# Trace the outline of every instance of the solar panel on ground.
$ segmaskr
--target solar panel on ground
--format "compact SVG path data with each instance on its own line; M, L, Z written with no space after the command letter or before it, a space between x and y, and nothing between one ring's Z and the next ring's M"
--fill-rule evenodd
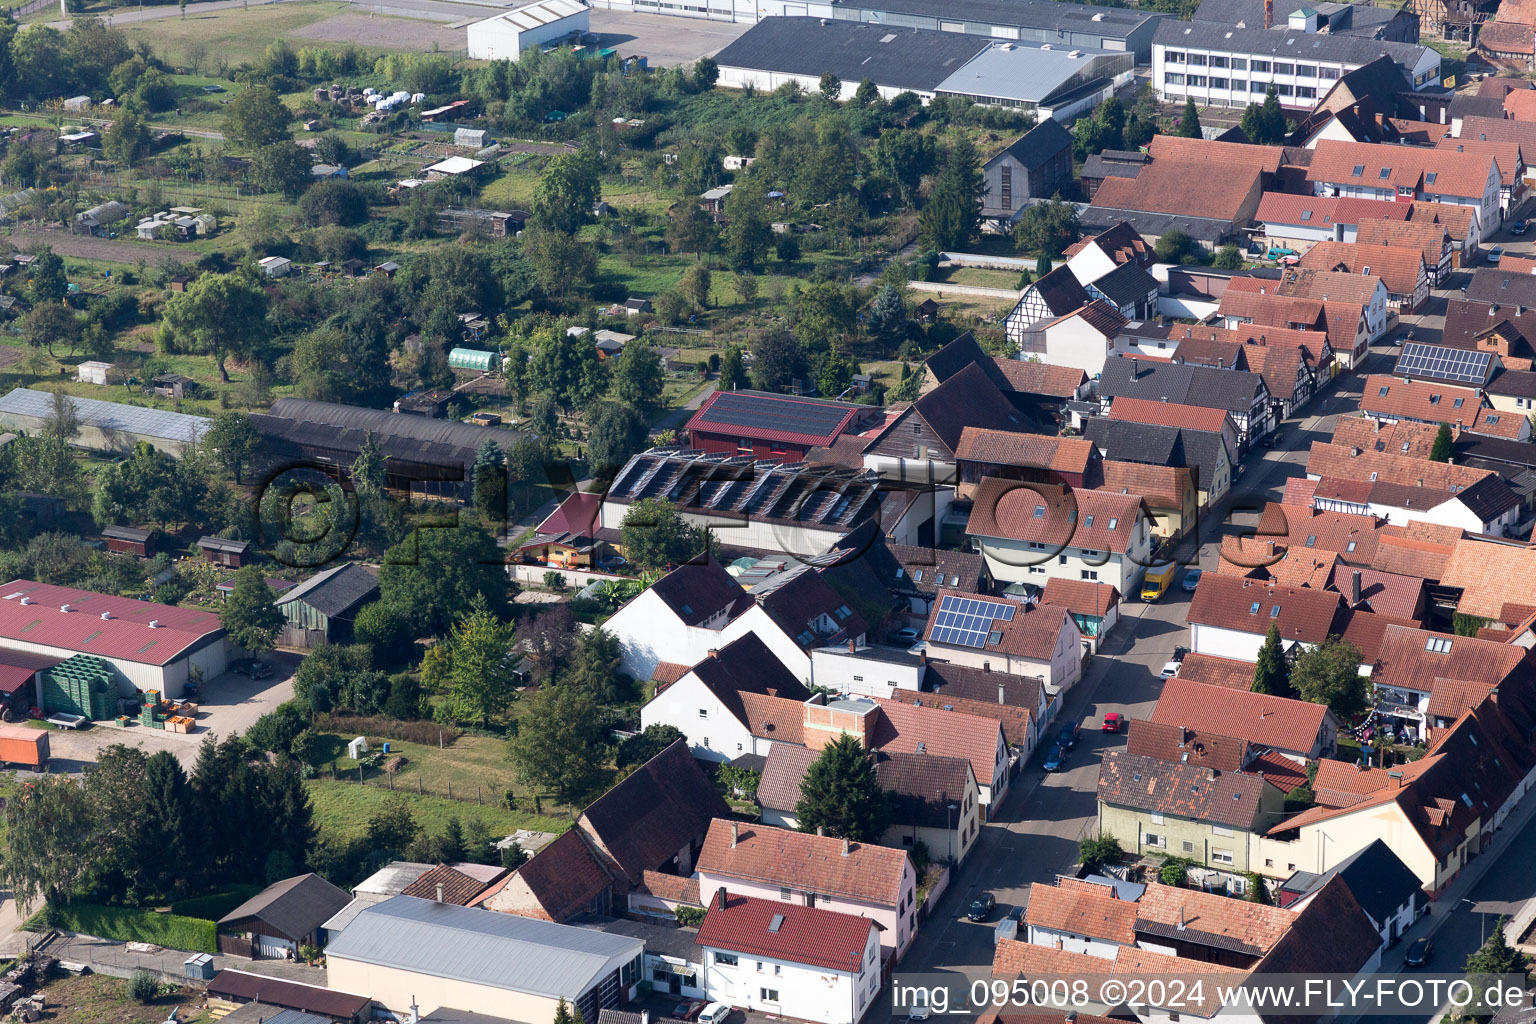
M979 648L984 647L994 622L998 620L1011 621L1016 609L1013 604L946 595L941 600L938 614L929 638L938 643Z
M1451 382L1480 385L1486 382L1491 362L1491 353L1415 342L1406 343L1394 370L1394 375L1413 378L1429 378Z
M765 429L820 436L832 435L848 415L848 409L830 404L801 399L787 399L774 396L727 392L719 396L698 418L701 423L757 429Z

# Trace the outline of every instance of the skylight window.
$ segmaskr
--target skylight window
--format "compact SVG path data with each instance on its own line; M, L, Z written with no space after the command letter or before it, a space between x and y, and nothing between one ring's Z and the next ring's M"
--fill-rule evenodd
M1437 394L1431 394L1429 401L1429 404L1433 406L1438 405L1441 399L1441 396Z
M1391 168L1387 167L1382 167L1379 172L1379 179L1385 180L1389 178L1391 174Z
M1314 547L1317 539L1316 535L1308 535L1305 545L1307 547Z
M1354 165L1352 173L1352 177L1359 177L1363 175L1364 167L1363 165Z
M1250 615L1256 615L1260 608L1260 602L1256 601L1251 604L1250 611Z
M1033 515L1034 518L1043 518L1045 514L1045 507L1042 505L1037 505L1034 510Z
M1301 215L1301 221L1306 222L1310 221L1312 218L1313 211L1309 210L1304 210Z
M1094 522L1094 515L1091 514L1087 515L1084 523L1085 527L1092 527Z
M1453 408L1462 408L1464 402L1464 398L1459 398L1454 399L1453 404Z
M992 646L997 646L1000 642L1002 638L1002 632L999 630L993 630L989 632L988 639L988 644Z
M1451 638L1438 636L1432 636L1427 640L1425 649L1427 652L1440 653L1448 653L1451 651L1453 642Z
M1389 386L1381 386L1379 389L1379 396L1386 396L1389 390Z
M1113 517L1109 520L1108 529L1111 530L1116 530L1118 523L1118 517Z
M1281 606L1277 605L1271 607L1270 616L1271 619L1277 619L1281 611Z
M1426 184L1434 184L1436 180L1438 172L1431 171L1426 173Z

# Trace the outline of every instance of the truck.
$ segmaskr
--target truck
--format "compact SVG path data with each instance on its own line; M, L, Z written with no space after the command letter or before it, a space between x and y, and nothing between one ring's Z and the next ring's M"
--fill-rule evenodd
M46 730L16 725L0 723L0 764L24 766L40 771L46 769L50 755L48 734Z
M1143 580L1141 591L1141 597L1143 601L1156 601L1169 589L1175 574L1176 564L1172 561L1156 565L1150 566L1147 570Z

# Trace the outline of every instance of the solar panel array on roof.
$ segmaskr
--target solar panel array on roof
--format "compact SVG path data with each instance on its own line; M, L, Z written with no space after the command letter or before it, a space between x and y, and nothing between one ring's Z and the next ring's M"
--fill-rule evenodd
M1487 381L1491 367L1491 353L1422 343L1410 342L1405 345L1394 370L1394 375L1410 378L1426 378L1481 386Z
M755 429L765 429L823 436L832 435L849 415L849 409L843 406L809 400L790 400L774 396L741 393L723 395L698 417L698 422Z
M985 647L993 625L997 620L1012 621L1016 606L1007 603L986 601L946 594L941 600L940 607L930 638L937 643L979 648Z

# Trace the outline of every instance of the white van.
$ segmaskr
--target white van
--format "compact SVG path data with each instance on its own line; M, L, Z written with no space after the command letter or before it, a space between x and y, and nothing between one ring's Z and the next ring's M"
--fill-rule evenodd
M729 1004L722 1002L712 1002L701 1012L698 1018L699 1024L723 1024L731 1014L732 1008Z

